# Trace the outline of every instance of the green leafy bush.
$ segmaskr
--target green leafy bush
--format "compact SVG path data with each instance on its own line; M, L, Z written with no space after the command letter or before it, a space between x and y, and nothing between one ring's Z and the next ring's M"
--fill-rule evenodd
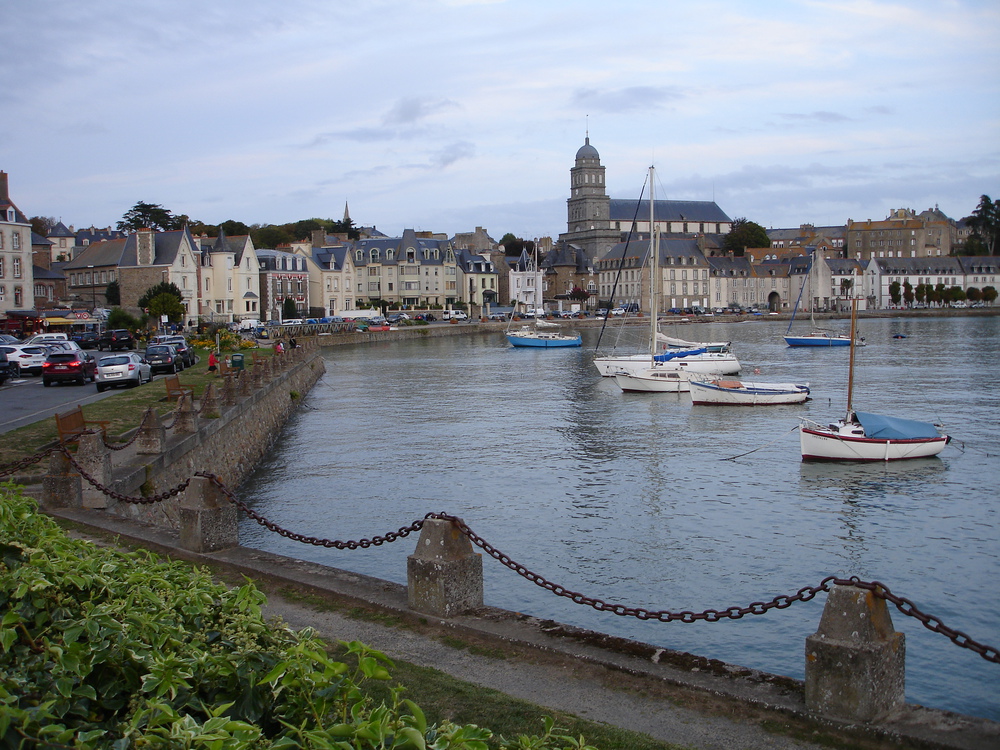
M546 719L544 735L507 742L474 725L428 726L420 708L393 687L388 699L374 700L365 689L368 681L390 681L390 659L359 642L341 643L343 660L334 659L312 630L295 631L262 618L264 595L250 583L231 589L212 580L209 571L160 559L148 552L125 552L70 538L11 484L0 488L0 584L0 748L51 746L82 748L210 748L214 750L272 748L421 748L433 750L486 750L491 747L539 750L586 747L582 738L565 737Z

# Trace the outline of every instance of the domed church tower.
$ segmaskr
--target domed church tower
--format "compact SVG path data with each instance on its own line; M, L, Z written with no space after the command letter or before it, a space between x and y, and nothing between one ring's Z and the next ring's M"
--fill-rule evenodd
M605 169L601 164L598 150L591 145L588 134L583 145L577 152L574 166L571 170L571 195L567 202L568 218L566 233L560 235L559 239L581 247L591 261L601 257L620 240L620 232L610 228L610 198L606 195Z

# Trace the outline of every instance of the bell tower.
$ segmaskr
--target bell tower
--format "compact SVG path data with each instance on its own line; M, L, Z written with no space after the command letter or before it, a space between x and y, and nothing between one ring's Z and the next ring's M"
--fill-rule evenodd
M591 262L601 257L620 240L620 232L612 230L610 219L610 199L606 192L605 171L596 148L590 144L589 131L583 146L577 151L574 165L571 169L571 190L567 205L567 232L558 239L577 245L582 248Z

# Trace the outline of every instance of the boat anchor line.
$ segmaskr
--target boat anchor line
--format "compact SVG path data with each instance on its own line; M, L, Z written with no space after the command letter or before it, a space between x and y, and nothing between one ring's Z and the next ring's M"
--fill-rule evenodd
M807 586L790 595L780 595L767 602L756 601L744 607L732 606L724 610L708 609L702 612L661 610L657 611L606 602L555 584L513 560L476 534L461 518L445 513L430 513L398 531L355 541L339 541L306 536L286 529L255 512L213 473L197 472L177 486L151 497L132 497L114 491L98 482L78 464L67 444L60 444L18 462L0 468L0 479L57 452L61 452L84 480L108 497L131 504L153 504L176 496L185 491L194 477L209 479L235 507L257 523L271 531L291 540L322 547L353 550L390 543L421 529L426 519L439 519L451 522L477 546L505 566L527 580L555 594L599 611L663 622L717 622L724 619L740 619L746 615L762 615L773 609L784 609L799 601L809 601L822 592L829 592L832 586L851 586L865 590L891 603L901 612L918 620L929 630L946 636L956 645L974 652L989 662L1000 664L1000 650L973 639L963 632L948 627L937 617L924 613L909 599L895 595L879 581L864 581L855 576L846 579L833 576L826 577L816 586Z
M800 426L795 425L788 431L769 443L765 444L746 452L733 456L720 459L718 460L734 460L753 453L769 446L777 442L785 437L790 433L798 430Z

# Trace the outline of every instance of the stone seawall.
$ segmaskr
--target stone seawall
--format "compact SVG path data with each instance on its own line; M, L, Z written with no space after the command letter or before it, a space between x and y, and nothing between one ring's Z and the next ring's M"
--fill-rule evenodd
M200 417L194 433L166 437L164 451L153 455L138 454L114 469L112 489L122 494L152 496L177 486L199 471L215 473L226 485L234 490L255 468L302 399L325 372L325 364L319 350L311 347L301 351L295 362L274 375L270 381L227 407L221 407L216 418ZM172 529L177 529L179 499L173 498L163 502L145 505L109 501L107 510L118 515Z

